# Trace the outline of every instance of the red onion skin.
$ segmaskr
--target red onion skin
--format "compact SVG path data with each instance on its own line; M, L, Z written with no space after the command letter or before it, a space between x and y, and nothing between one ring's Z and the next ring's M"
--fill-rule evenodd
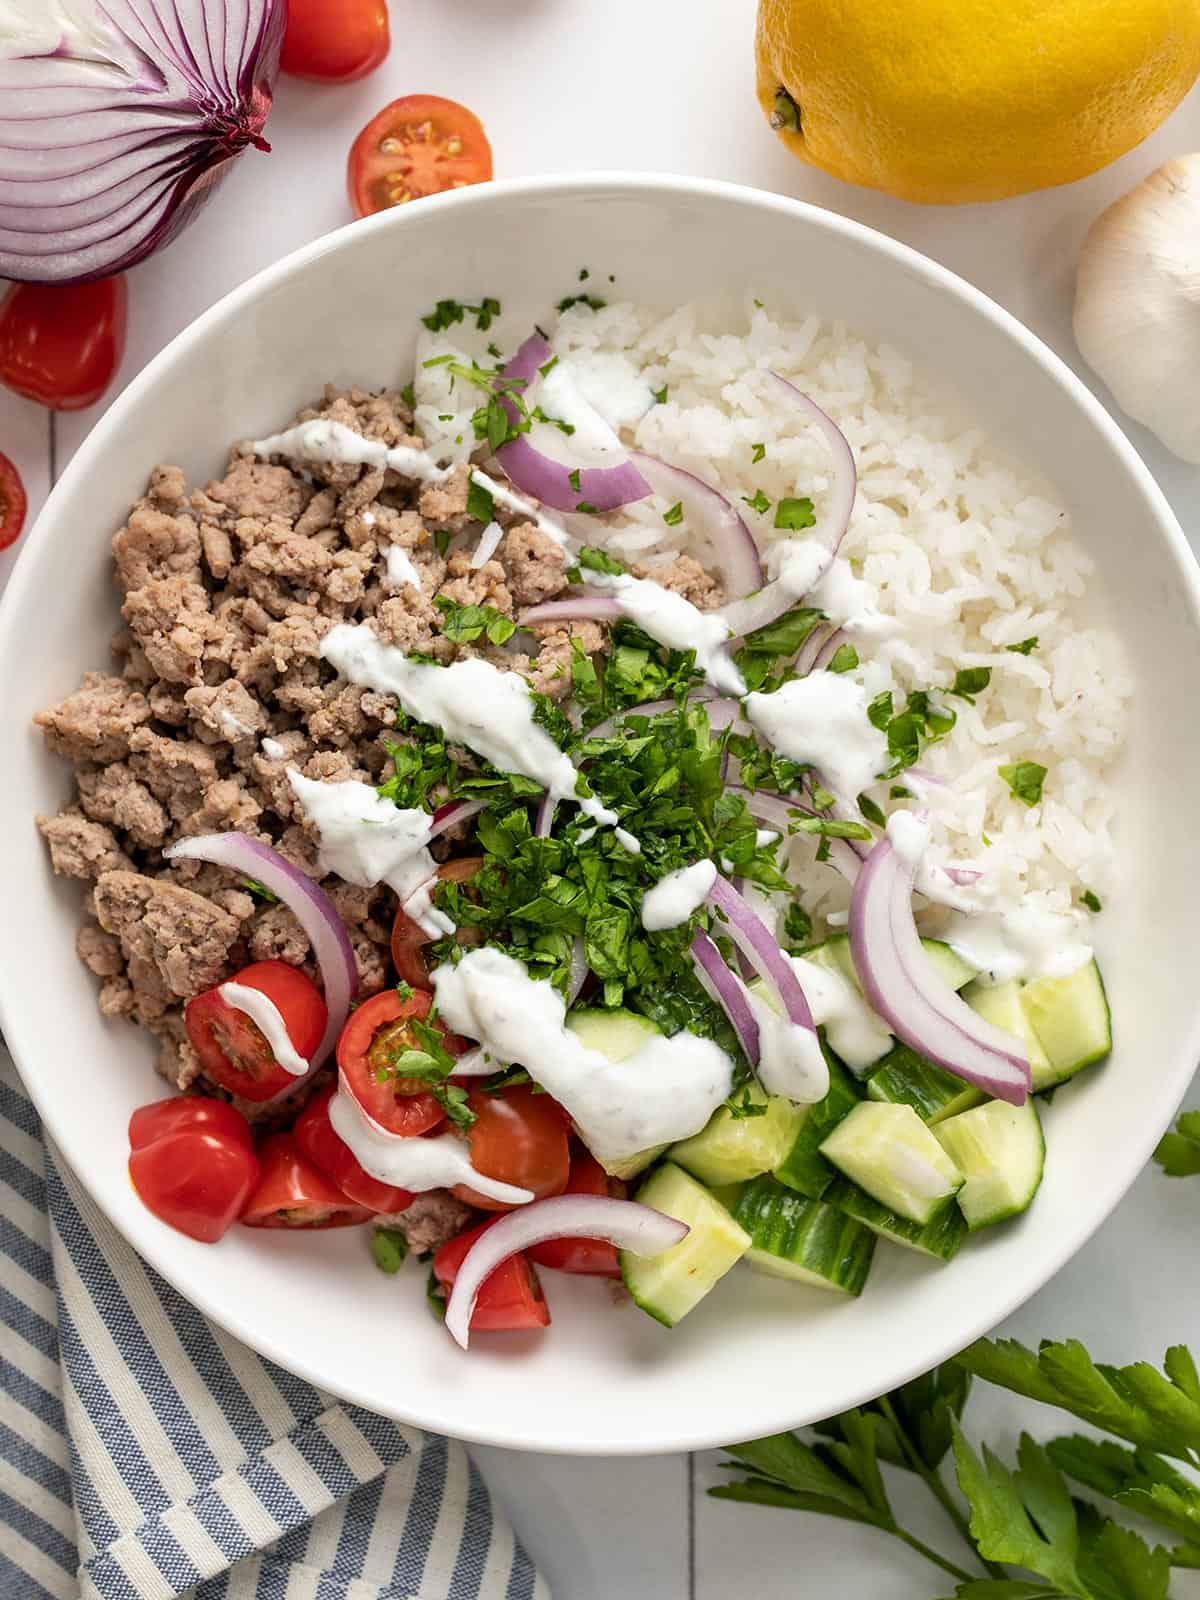
M701 930L697 930L689 952L695 964L698 979L708 995L725 1013L751 1066L757 1066L760 1058L760 1030L749 1003L741 989L741 982L724 961L712 940Z

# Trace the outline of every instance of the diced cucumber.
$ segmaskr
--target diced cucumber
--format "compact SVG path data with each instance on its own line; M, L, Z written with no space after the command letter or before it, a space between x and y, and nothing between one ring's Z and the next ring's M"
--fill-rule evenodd
M943 1208L963 1184L963 1175L911 1106L864 1100L845 1117L821 1145L821 1153L848 1178L894 1212L924 1226Z
M977 970L963 959L944 941L922 938L921 943L927 957L941 978L953 989L959 990L977 975ZM850 949L849 935L837 933L820 944L802 952L805 958L830 968L860 987Z
M735 1211L735 1220L747 1231L751 1242L746 1257L748 1265L767 1274L850 1295L859 1295L869 1272L875 1244L874 1235L854 1219L822 1201L806 1199L765 1175L746 1185Z
M642 1048L648 1040L662 1032L648 1017L620 1008L606 1010L595 1008L578 1008L568 1013L565 1026L578 1036L584 1045L602 1054L615 1063L626 1059ZM630 1180L651 1165L668 1147L660 1145L618 1160L601 1163L609 1175L622 1180Z
M872 1073L867 1082L867 1096L872 1100L911 1105L926 1124L932 1124L981 1103L985 1097L981 1090L928 1061L901 1043L897 1043Z
M966 1178L957 1195L958 1204L972 1232L1027 1210L1042 1180L1045 1150L1044 1140L1035 1100L1031 1097L1020 1108L995 1099L938 1125L932 1132Z
M788 1187L812 1199L819 1199L834 1177L834 1169L820 1153L819 1145L861 1100L861 1092L856 1082L846 1070L826 1053L830 1077L830 1087L824 1099L802 1111L803 1119L791 1148L774 1170L774 1176Z
M968 1232L966 1220L957 1205L944 1204L929 1222L923 1226L897 1214L845 1178L839 1176L826 1192L824 1202L844 1212L879 1236L897 1244L943 1261L951 1259L958 1251Z
M1034 1092L1056 1081L1045 1053L1029 1020L1024 1003L1024 990L1019 980L1013 979L997 984L989 984L978 980L971 983L963 992L963 998L978 1014L1018 1039L1025 1048L1030 1062Z
M639 1189L638 1200L687 1224L690 1231L682 1242L659 1255L647 1259L622 1250L618 1257L625 1286L640 1308L669 1328L688 1314L747 1251L751 1240L722 1204L679 1167L669 1161L658 1168Z
M1027 984L1021 994L1025 1012L1048 1061L1048 1074L1044 1082L1034 1081L1035 1090L1051 1087L1108 1055L1112 1049L1111 1018L1103 981L1094 959L1064 978L1041 978Z
M741 1182L716 1186L709 1189L709 1193L725 1207L731 1214L735 1212L739 1200L747 1184Z
M756 1081L750 1081L743 1094L753 1104L765 1107L761 1115L735 1117L727 1106L719 1107L701 1132L672 1146L670 1158L710 1188L745 1181L777 1166L792 1147L804 1121L804 1110L783 1097L768 1095Z

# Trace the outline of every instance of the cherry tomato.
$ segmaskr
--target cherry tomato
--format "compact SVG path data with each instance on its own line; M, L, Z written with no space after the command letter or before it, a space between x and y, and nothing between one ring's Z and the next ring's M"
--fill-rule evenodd
M25 397L58 411L82 410L99 400L111 383L124 353L127 315L127 284L123 275L83 284L67 285L24 283L14 285L0 305L0 382Z
M201 1242L217 1242L235 1221L258 1184L260 1168L245 1120L234 1108L197 1098L181 1097L139 1109L131 1119L129 1171L134 1188L147 1208L169 1225Z
M516 1254L503 1262L482 1284L469 1325L472 1332L495 1331L515 1331L548 1326L551 1318L536 1271L524 1254ZM490 1219L449 1241L437 1250L432 1268L441 1287L447 1291L452 1287L466 1254L478 1237L498 1219Z
M492 151L481 123L471 111L456 102L433 95L411 95L392 101L363 128L351 149L348 174L351 201L358 216L367 216L413 199L490 180L493 175Z
M261 1174L259 1182L243 1208L240 1219L247 1226L260 1228L321 1229L360 1224L372 1215L368 1208L352 1201L308 1160L291 1133L277 1133L266 1137L259 1149Z
M369 74L385 60L390 46L387 0L288 0L286 33L281 56L281 69L294 76L312 81L336 83L351 82Z
M562 1238L546 1241L530 1248L528 1253L531 1260L542 1266L575 1274L621 1278L616 1247L603 1240ZM573 1159L565 1193L625 1198L627 1186L619 1180L610 1178L598 1161L588 1152L580 1150Z
M561 1193L567 1184L570 1168L570 1152L566 1119L560 1107L548 1094L536 1093L530 1086L520 1086L491 1094L477 1086L468 1092L468 1105L477 1117L468 1130L471 1163L477 1171L498 1181L531 1190L537 1199ZM480 1194L464 1185L454 1187L453 1193L468 1204L484 1210L508 1210L512 1207Z
M226 1002L217 986L191 999L185 1009L185 1025L205 1075L231 1092L254 1102L266 1101L292 1081L294 1075L278 1063L268 1039L250 1017ZM303 971L284 962L272 960L252 964L235 975L231 982L263 993L280 1013L288 1036L298 1055L306 1060L316 1051L325 1029L328 1011L318 987Z
M17 469L7 456L0 453L0 550L8 548L18 539L23 529L27 510L27 499L22 480Z
M376 1213L392 1214L403 1211L411 1204L413 1196L409 1191L378 1181L369 1175L334 1129L329 1118L329 1104L337 1090L335 1084L309 1100L292 1129L297 1145L309 1161L352 1200Z
M423 947L430 942L430 937L400 907L397 911L391 938L392 957L399 978L413 987L428 988L430 983L428 967L421 952ZM438 867L436 874L438 880L462 884L474 877L483 866L483 857L464 857L447 862ZM465 947L479 943L480 930L465 925L458 932L457 941Z
M429 991L416 989L404 1000L393 988L372 997L352 1013L338 1040L336 1051L339 1069L347 1088L371 1119L390 1132L406 1136L419 1135L438 1125L444 1118L443 1108L421 1080L395 1075L395 1062L405 1051L425 1048L410 1024L426 1019L433 1005ZM466 1042L435 1024L445 1048L454 1056L464 1053Z

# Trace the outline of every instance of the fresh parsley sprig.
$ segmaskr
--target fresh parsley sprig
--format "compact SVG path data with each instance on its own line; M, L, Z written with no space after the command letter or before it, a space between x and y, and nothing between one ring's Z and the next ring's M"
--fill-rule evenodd
M1194 1110L1181 1114L1173 1130L1164 1135L1154 1154L1154 1159L1169 1177L1184 1177L1200 1174L1200 1111Z

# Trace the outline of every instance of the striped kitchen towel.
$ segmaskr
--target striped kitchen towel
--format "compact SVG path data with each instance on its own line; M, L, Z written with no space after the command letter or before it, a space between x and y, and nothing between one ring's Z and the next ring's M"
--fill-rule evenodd
M549 1600L549 1595L461 1446L338 1401L256 1355L201 1315L148 1267L116 1233L42 1138L36 1114L1 1046L0 1050L0 1600L361 1600Z

